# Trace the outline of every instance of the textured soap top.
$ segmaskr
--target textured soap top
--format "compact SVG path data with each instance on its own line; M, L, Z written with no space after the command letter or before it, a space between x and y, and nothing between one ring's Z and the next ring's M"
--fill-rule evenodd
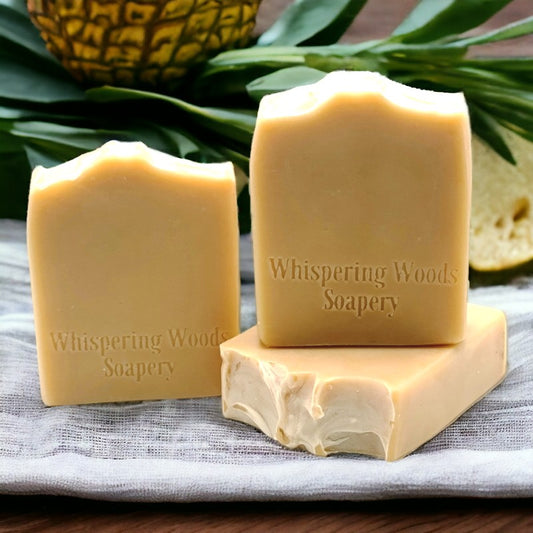
M78 157L49 169L40 166L36 167L32 175L31 190L42 189L62 181L79 179L89 171L93 171L100 164L116 163L121 164L126 162L138 165L145 165L159 171L162 176L166 176L170 179L182 179L186 177L193 177L197 179L227 179L234 180L233 164L229 163L200 163L175 157L157 150L151 149L141 142L122 142L113 140L106 143L97 149L83 154Z
M375 95L380 97L394 105L413 112L432 112L443 115L450 115L467 112L466 102L462 93L448 93L417 89L394 81L378 73L365 71L336 71L328 74L321 80L313 84L296 87L287 91L265 96L261 101L257 118L266 119L300 115L313 111L333 99L344 97L358 98L364 95Z

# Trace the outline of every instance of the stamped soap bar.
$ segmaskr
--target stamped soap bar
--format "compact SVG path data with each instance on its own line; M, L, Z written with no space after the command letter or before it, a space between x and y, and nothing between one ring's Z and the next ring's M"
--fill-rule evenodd
M219 344L239 332L238 230L234 172L231 164L202 164L179 159L148 148L142 144L113 142L52 169L36 168L32 176L28 216L28 245L41 388L44 404L51 405L207 396L220 394Z
M438 93L407 87L372 72L333 72L315 84L268 96L261 101L251 154L251 197L258 328L260 338L268 346L334 345L422 345L460 342L464 336L468 278L468 232L471 186L470 128L467 107L462 94Z
M442 346L392 347L357 347L267 348L259 340L255 327L222 344L222 392L223 410L226 417L250 424L289 448L303 448L317 455L326 455L342 452L366 454L391 461L398 459L413 451L441 431L503 379L506 371L506 323L504 314L500 310L468 304L466 338L458 344Z

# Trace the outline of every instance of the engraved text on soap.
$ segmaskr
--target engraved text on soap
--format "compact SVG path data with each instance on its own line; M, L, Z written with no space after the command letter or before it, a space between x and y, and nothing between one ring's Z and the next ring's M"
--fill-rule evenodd
M134 331L121 335L91 335L86 332L64 331L49 332L52 346L55 352L74 355L91 353L100 355L103 365L101 369L105 378L130 378L139 383L149 377L170 380L175 370L175 361L167 359L159 359L162 352L167 353L183 349L197 349L212 347L217 347L222 342L228 339L229 335L219 326L207 331L194 331L186 327L177 328L169 328L164 332L153 334L141 334ZM133 360L131 356L138 352L144 352L143 360Z
M394 260L389 264L371 265L362 264L358 261L343 265L326 263L318 264L305 259L301 260L294 257L268 257L268 267L271 278L277 281L310 282L320 286L322 293L322 310L327 311L345 311L353 313L357 319L368 313L381 313L388 318L393 318L401 303L400 295L388 293L389 285L415 285L452 286L458 284L459 270L450 266L447 262L436 265L417 265L414 261ZM340 291L338 285L356 285L359 289L357 293ZM335 289L330 286L335 281ZM370 291L366 287L376 289Z

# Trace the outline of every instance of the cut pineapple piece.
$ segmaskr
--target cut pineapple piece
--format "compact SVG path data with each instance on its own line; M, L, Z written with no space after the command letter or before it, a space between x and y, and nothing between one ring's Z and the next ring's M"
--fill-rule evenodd
M473 136L473 184L470 241L470 264L474 269L482 271L493 271L514 267L533 259L533 143L503 128L501 133L510 148L517 163L516 166L507 162L477 137Z

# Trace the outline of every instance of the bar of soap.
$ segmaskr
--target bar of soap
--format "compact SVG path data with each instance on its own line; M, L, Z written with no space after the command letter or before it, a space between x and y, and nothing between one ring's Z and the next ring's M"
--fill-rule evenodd
M251 198L258 329L262 342L270 346L339 345L422 345L460 342L464 337L468 279L468 231L471 189L471 154L468 110L462 94L439 93L407 87L372 72L333 72L315 84L264 97L260 105L251 156Z
M500 310L468 304L466 339L457 345L404 347L362 347L268 348L261 344L255 327L222 344L222 399L224 416L254 426L289 448L303 448L314 454L321 455L344 452L365 454L392 461L412 452L446 427L502 380L506 371L506 323L504 314Z
M28 218L28 244L41 390L44 404L53 405L209 396L220 394L220 368L219 343L239 333L238 228L234 171L231 163L203 164L179 159L148 148L141 143L123 143L111 141L100 148L51 169L36 168L32 174Z

